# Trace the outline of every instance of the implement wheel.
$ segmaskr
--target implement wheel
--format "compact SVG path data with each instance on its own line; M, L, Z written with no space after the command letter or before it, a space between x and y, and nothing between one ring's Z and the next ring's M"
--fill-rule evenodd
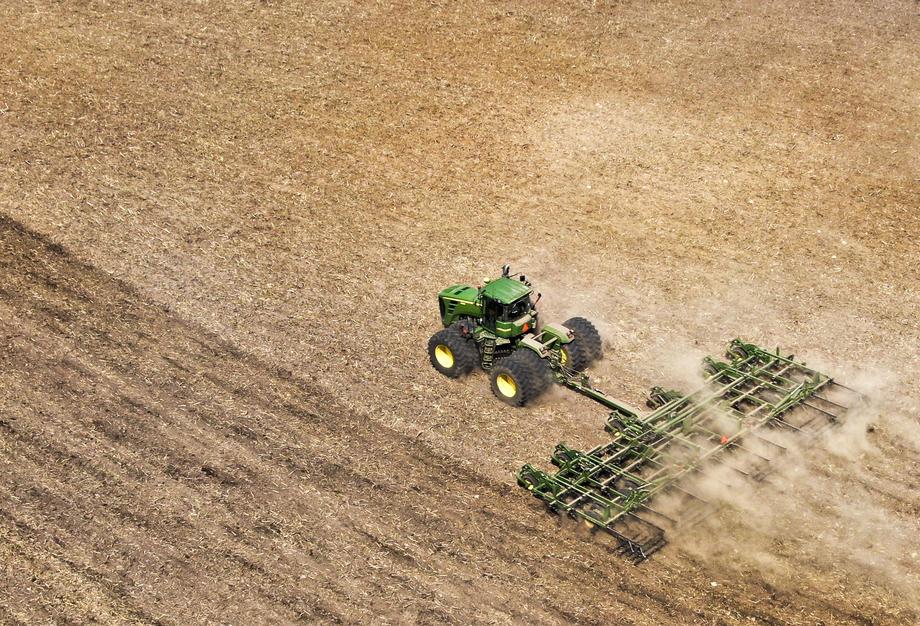
M535 399L546 390L551 381L551 372L546 361L527 348L520 348L511 355L498 361L493 367L490 378L492 391L496 397L508 404L514 406L522 406Z
M457 378L472 371L478 363L478 351L473 341L462 336L458 328L453 325L434 334L430 339L428 345L428 352L432 366L441 373L451 378Z

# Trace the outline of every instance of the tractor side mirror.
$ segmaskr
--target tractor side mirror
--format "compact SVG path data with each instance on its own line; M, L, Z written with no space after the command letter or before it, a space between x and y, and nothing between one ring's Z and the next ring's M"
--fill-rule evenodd
M537 296L533 303L534 306L539 302L543 294L538 292Z

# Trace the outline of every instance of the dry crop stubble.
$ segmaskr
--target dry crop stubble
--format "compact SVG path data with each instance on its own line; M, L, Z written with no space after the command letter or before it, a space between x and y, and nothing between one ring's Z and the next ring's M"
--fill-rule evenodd
M5 461L2 533L8 558L9 620L196 621L237 616L248 621L334 620L544 622L906 623L916 609L887 579L851 573L874 568L870 552L856 554L839 570L819 554L797 558L796 543L763 542L740 567L703 537L703 556L674 545L647 567L629 568L588 537L570 532L513 485L512 472L524 462L545 459L557 440L587 448L602 439L603 413L583 398L549 397L531 410L513 411L490 398L484 376L447 384L429 368L423 346L437 325L433 293L449 283L492 275L505 260L534 278L548 320L584 313L603 329L608 358L596 368L601 387L636 403L650 384L693 382L687 353L716 351L735 334L805 354L809 362L859 387L862 371L892 373L875 431L837 442L843 456L806 460L819 494L788 478L815 505L815 520L850 522L814 544L869 545L859 523L900 533L916 521L910 477L916 474L919 217L916 3L707 3L448 4L144 3L119 1L73 5L33 1L0 8L0 211L54 242L26 262L13 235L4 235L3 296ZM833 498L872 500L879 508L851 520ZM752 530L731 513L720 533L747 539ZM880 553L911 573L916 565L889 552Z

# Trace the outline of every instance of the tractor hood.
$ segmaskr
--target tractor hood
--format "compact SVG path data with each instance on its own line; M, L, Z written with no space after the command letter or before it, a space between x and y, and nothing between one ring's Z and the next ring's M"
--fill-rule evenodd
M476 288L468 285L460 284L455 284L443 290L438 294L439 298L446 299L468 303L475 303L478 298L479 293Z

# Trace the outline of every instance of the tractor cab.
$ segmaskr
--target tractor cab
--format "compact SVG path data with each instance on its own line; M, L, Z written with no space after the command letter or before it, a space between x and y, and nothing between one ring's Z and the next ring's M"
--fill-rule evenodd
M518 281L504 275L498 279L487 281L480 291L482 306L482 324L486 329L500 337L511 338L535 329L537 321L537 313L531 298L532 288L523 275Z

